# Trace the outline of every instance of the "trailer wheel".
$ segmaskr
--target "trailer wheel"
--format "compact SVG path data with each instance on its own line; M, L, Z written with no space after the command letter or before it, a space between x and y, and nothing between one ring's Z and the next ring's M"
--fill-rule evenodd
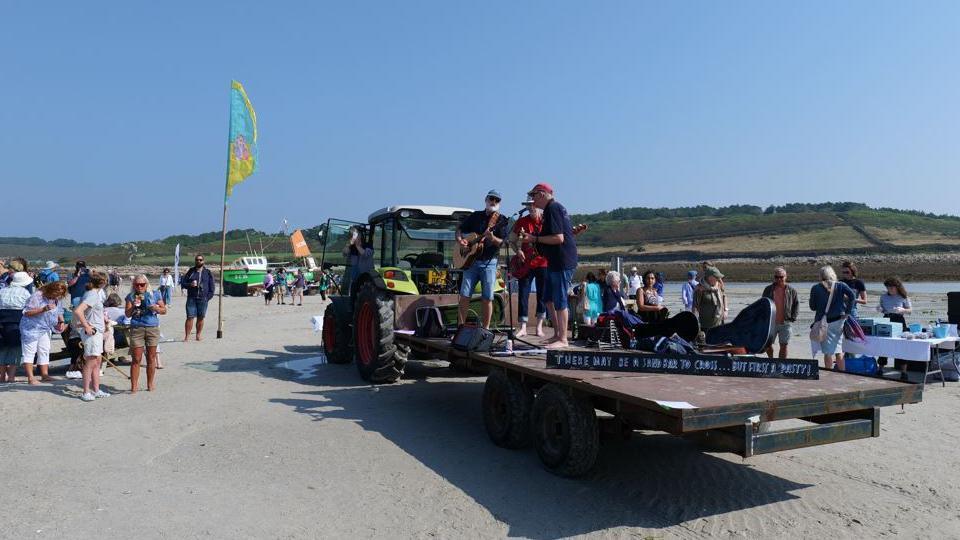
M395 382L403 375L409 349L405 347L398 347L394 341L394 299L392 295L375 287L374 283L366 282L357 295L354 324L356 365L362 378L375 384Z
M583 475L593 468L599 452L599 434L597 418L593 407L587 398L573 396L568 390L555 384L546 384L538 393L533 406L532 415L532 425L538 454L546 467L551 471L561 476L574 477Z
M495 370L488 375L484 388L482 399L482 411L484 423L488 434L493 443L501 447L513 449L522 448L530 443L530 414L534 395L518 380L510 377L503 371Z
M350 341L350 329L347 321L337 314L337 310L334 304L330 303L327 307L324 313L323 334L323 345L325 354L329 363L338 364L345 364L351 362L353 356L353 352Z

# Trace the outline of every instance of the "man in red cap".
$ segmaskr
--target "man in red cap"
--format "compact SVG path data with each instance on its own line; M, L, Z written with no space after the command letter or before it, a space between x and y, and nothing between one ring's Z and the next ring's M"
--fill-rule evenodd
M546 348L560 348L568 346L567 336L569 315L568 292L577 262L577 248L572 224L566 208L555 200L552 186L546 183L538 183L527 193L533 202L533 206L544 210L540 234L524 235L522 241L533 245L547 260L547 271L545 275L545 304L554 324L555 335L547 343Z

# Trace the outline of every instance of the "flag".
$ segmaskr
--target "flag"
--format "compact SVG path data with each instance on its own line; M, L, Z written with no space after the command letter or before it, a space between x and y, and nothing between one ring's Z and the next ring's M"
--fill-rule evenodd
M304 238L301 229L296 229L290 238L294 256L299 258L302 257L306 257L310 255L310 250Z
M180 279L179 273L180 253L180 244L178 243L175 249L175 255L173 274L176 284L179 285Z
M257 147L257 126L256 115L242 85L236 81L232 81L231 94L228 164L225 199L229 199L234 187L256 171L258 158Z

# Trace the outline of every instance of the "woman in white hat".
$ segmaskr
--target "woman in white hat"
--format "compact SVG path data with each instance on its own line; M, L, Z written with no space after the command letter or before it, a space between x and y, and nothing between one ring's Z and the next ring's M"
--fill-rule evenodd
M23 309L31 295L26 286L33 282L25 272L16 272L12 276L8 285L0 289L0 332L3 336L0 340L0 382L14 382L17 368L21 362L22 356L19 330Z

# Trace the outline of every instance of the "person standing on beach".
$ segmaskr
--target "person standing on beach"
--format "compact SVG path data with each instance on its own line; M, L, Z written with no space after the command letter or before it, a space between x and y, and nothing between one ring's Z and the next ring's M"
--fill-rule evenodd
M268 269L264 277L263 282L263 294L265 302L265 306L269 305L272 300L273 296L274 288L274 277L272 269Z
M15 382L17 368L22 362L22 356L21 338L19 329L23 316L23 310L27 302L31 297L31 293L24 287L29 281L29 276L25 273L17 279L11 279L7 285L0 288L0 329L2 329L3 338L0 342L0 382Z
M723 324L727 310L725 293L722 286L724 276L715 266L706 266L704 277L695 290L692 311L698 318L702 330L707 330Z
M791 336L792 324L797 319L799 307L799 299L797 291L787 283L787 272L782 266L774 269L773 283L767 286L762 293L762 297L767 298L773 301L776 309L776 330L775 335L779 342L779 349L778 358L787 359L789 341ZM772 340L766 351L768 357L773 358Z
M867 296L865 283L858 277L858 267L851 261L844 261L841 266L841 274L842 276L840 281L849 286L856 294L856 298L852 305L852 309L850 313L851 317L857 318L859 306L867 304Z
M130 318L130 328L129 332L131 356L131 393L136 393L139 388L139 379L141 362L145 347L147 355L147 391L156 391L155 373L158 367L158 359L157 350L160 338L159 320L158 316L166 314L167 308L162 298L158 298L150 289L148 278L142 274L132 280L133 287L125 300L125 315Z
M682 285L681 296L682 303L685 311L692 311L693 306L694 292L699 283L697 280L698 274L696 270L690 270L688 273L688 280Z
M327 297L327 291L330 285L330 276L326 270L321 270L321 271L318 283L318 290L321 296L322 301L326 301Z
M637 292L643 285L643 281L640 275L637 267L632 267L631 271L631 275L629 276L628 299L636 299Z
M75 270L72 277L68 282L68 288L71 299L71 306L76 307L79 303L87 290L86 286L90 278L90 273L84 260L80 260L75 263Z
M41 381L48 382L52 380L49 374L49 366L51 342L51 333L55 332L60 333L65 329L65 325L61 307L59 302L67 293L67 288L65 284L58 281L45 285L39 290L33 293L27 301L23 309L23 318L20 324L21 347L23 354L23 363L29 384L34 385L38 384L33 372L34 360L39 367Z
M170 305L174 283L173 277L168 268L164 268L160 277L159 284L159 292L163 301L166 306Z
M531 243L538 252L544 255L548 262L545 280L545 304L553 322L555 334L546 344L546 348L560 348L568 346L568 332L569 312L568 295L573 275L578 263L578 251L572 224L566 208L555 199L553 187L546 183L538 183L527 194L533 201L533 206L543 210L543 221L540 234L523 236L523 243Z
M274 282L274 295L276 296L278 305L285 304L285 291L287 284L286 274L285 269L281 267L278 270Z
M825 318L827 325L827 331L823 341L819 341L819 346L824 355L824 367L828 370L833 369L835 360L839 371L845 371L845 361L842 352L843 328L846 319L855 305L856 293L846 284L837 280L836 271L830 266L824 266L819 271L820 282L811 287L809 306L815 313L814 324Z
M181 281L181 285L187 289L187 299L185 304L186 314L184 341L188 341L196 319L196 341L202 340L202 332L204 324L204 320L209 300L213 298L215 291L215 282L211 271L204 266L204 258L201 254L195 257L195 265L187 271Z
M291 289L291 306L296 302L299 296L299 302L295 304L301 307L306 286L306 281L302 269L297 269Z
M44 269L39 272L38 278L41 285L43 285L61 280L59 275L56 271L57 265L54 261L46 261Z
M101 289L107 284L107 277L99 273L90 274L87 290L74 310L73 315L79 326L84 358L82 370L83 380L83 393L80 400L87 402L100 398L108 397L110 395L100 389L101 358L104 346L103 334L104 330L104 309L103 298Z

